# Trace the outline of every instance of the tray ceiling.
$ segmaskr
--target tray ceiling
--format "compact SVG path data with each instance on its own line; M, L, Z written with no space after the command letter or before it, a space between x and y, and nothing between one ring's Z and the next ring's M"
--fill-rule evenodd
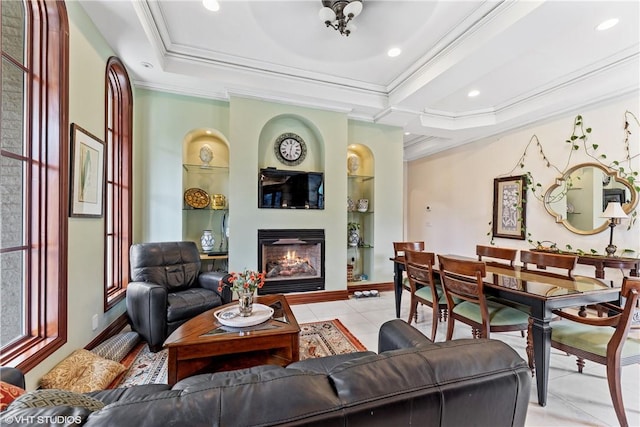
M205 10L200 1L140 1L80 0L82 6L117 55L125 62L135 86L222 100L236 95L344 112L354 119L399 126L410 134L404 135L404 158L408 161L566 114L579 113L585 107L640 93L640 1L389 1L364 0L362 13L354 20L358 29L347 38L324 26L318 17L321 0L265 1L221 0L218 13ZM608 18L619 18L619 24L605 32L594 28ZM403 50L400 56L391 59L386 52L394 46ZM474 98L466 94L474 89L481 93Z

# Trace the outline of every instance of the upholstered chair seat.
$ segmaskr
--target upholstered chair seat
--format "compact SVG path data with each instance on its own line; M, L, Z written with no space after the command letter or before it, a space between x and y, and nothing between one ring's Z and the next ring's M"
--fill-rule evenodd
M179 321L186 318L190 318L194 317L202 312L218 306L222 304L222 299L220 295L208 289L200 288L191 288L177 292L171 292L167 294L167 301L168 305L167 312L167 321L172 322Z
M420 298L428 301L433 302L433 297L432 292L430 287L422 287L416 290L415 295ZM438 303L442 304L446 304L446 297L442 288L441 285L436 285L437 292L439 296Z
M490 325L495 327L512 325L517 324L528 324L529 315L522 311L491 300L487 299L486 303L488 312L488 318ZM482 324L482 316L480 304L464 301L458 304L454 307L453 312L476 323Z
M552 340L558 343L577 349L604 357L607 357L607 347L617 329L613 328L608 328L563 321L564 322L554 322L552 332ZM640 339L631 337L627 337L621 352L621 357L624 358L640 355Z

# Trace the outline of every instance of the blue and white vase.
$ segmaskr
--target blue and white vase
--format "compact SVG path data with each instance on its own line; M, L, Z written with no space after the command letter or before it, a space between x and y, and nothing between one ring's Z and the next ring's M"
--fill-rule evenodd
M201 238L201 243L202 251L205 252L209 252L213 250L214 249L215 241L214 237L212 234L211 230L204 230L202 235Z

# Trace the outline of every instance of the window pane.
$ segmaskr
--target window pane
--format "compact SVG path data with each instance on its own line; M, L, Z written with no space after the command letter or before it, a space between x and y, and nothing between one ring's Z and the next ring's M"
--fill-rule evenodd
M1 282L0 291L0 306L2 322L2 332L0 335L0 346L2 347L24 335L24 314L23 310L25 306L23 285L24 281L24 251L19 251L0 254L0 278Z
M23 170L25 162L1 156L0 157L0 247L5 248L10 248L24 245L24 207L23 198L25 193L24 188Z
M106 265L106 282L105 280L107 290L111 289L114 285L114 267L113 263L115 258L112 256L113 252L113 236L106 236L106 252L107 256L105 257Z
M24 4L20 1L2 1L2 48L5 53L10 55L19 63L24 64L24 48L25 38L24 23L25 25Z
M2 97L1 116L2 118L0 144L1 148L19 155L23 155L24 137L24 74L22 70L3 58L2 61Z

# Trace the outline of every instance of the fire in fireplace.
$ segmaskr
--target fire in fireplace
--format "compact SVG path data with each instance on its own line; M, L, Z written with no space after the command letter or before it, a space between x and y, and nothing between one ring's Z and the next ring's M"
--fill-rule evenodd
M295 292L311 291L324 289L324 230L294 229L271 229L267 230L258 230L258 260L261 271L267 273L264 287L259 290L259 294L265 294Z

